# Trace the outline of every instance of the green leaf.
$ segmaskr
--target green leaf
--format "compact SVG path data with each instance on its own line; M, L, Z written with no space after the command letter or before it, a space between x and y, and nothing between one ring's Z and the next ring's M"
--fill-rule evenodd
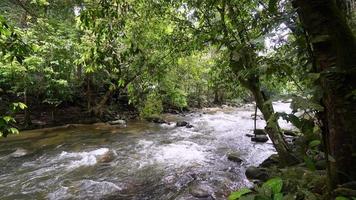
M269 180L262 185L262 188L270 188L273 194L276 194L281 192L283 186L283 182L281 178L277 177L275 178L273 178Z
M278 194L274 194L273 200L283 200L283 194L281 193L276 193Z
M349 199L343 196L339 196L334 199L336 200L349 200Z
M18 105L20 108L21 109L23 110L27 108L27 105L23 103L19 102Z
M3 118L6 123L8 123L14 120L11 116L4 116Z
M321 141L319 140L314 140L309 143L309 147L312 148L317 146L321 144Z
M19 134L19 133L18 129L12 127L7 130L12 134Z
M249 189L247 188L243 188L235 192L233 192L229 195L228 200L234 200L238 199L242 196L251 192L253 192Z

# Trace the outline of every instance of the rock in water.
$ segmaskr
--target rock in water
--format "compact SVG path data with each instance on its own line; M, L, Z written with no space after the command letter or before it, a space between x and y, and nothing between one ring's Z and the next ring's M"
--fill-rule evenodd
M211 196L213 192L213 190L210 186L203 183L198 183L200 184L195 184L190 187L190 194L195 197L198 198L207 198Z
M239 159L239 153L235 152L231 152L230 154L229 152L227 156L228 160L235 162L240 163L243 161L240 157Z
M124 120L116 120L114 121L110 121L109 124L112 125L126 125L126 121Z
M264 181L268 179L269 177L269 176L266 169L264 168L259 168L252 166L251 166L247 168L245 174L248 179L256 179Z
M188 124L184 127L189 128L193 128L194 126L190 124Z
M255 131L254 129L254 134L257 135L267 135L264 129L256 129Z
M251 138L251 141L258 142L259 142L263 143L268 141L268 137L265 135L257 135Z
M278 165L279 163L279 158L278 154L274 154L272 155L265 160L260 164L260 167L269 167L274 165Z
M104 154L97 157L97 161L100 163L108 163L114 160L114 153L110 150L108 151Z
M183 127L189 125L189 123L185 121L178 121L176 124L177 127Z
M246 134L244 135L251 138L255 136L254 135L250 134Z
M10 157L17 158L23 157L31 153L27 150L22 148L17 148L16 151L10 154Z

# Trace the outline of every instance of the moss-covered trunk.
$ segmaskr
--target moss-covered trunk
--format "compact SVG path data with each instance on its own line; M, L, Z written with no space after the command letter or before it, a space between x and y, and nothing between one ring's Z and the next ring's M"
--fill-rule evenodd
M355 99L356 83L356 48L355 37L352 33L350 28L345 20L344 13L338 6L335 0L295 0L293 3L298 12L302 24L307 32L312 47L314 59L316 60L316 72L320 73L320 78L318 83L321 87L323 92L322 102L326 110L322 114L323 130L325 130L323 135L327 144L327 153L331 156L328 163L328 167L331 187L334 189L339 185L356 180L356 103Z
M272 141L275 148L278 153L280 160L281 165L288 165L295 164L297 160L293 155L289 149L288 145L284 139L282 131L278 123L277 118L273 115L275 114L272 103L264 94L258 84L254 81L247 81L240 78L240 83L244 83L242 85L251 91L255 99L257 107L262 113L267 125L266 125L265 129L268 135Z
M280 128L277 120L274 116L275 113L273 108L272 103L268 97L266 97L260 87L259 79L258 75L252 75L242 78L244 77L239 76L240 71L244 68L252 69L255 64L250 54L254 52L248 53L250 51L243 51L243 53L239 53L232 51L230 61L230 66L234 72L239 77L239 81L241 85L249 90L253 95L257 106L262 113L267 125L265 129L268 135L272 141L277 152L280 157L280 161L281 165L286 165L295 164L297 160L289 149L287 144L283 137L283 134ZM238 60L234 58L233 54L239 54L244 56L240 56Z

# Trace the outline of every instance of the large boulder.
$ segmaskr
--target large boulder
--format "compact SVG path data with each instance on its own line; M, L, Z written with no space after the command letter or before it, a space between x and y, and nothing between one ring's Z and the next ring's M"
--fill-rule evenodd
M265 135L257 135L253 137L252 136L251 141L263 143L268 141L268 137Z
M247 168L245 174L248 179L256 179L264 181L268 180L269 176L266 169L264 168L260 168L252 166L251 166Z
M272 155L262 162L259 166L262 167L268 167L276 165L280 164L279 163L279 158L278 154L274 154Z

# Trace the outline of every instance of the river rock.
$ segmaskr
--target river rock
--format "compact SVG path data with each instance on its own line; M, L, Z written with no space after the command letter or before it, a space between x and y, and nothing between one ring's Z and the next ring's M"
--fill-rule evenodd
M255 129L254 132L255 135L267 135L264 129Z
M210 197L213 193L213 189L208 185L204 183L200 183L192 185L189 189L191 195L197 198L206 198Z
M260 168L252 166L251 166L247 168L245 174L248 179L256 179L264 181L268 179L269 177L269 176L266 169L264 168Z
M231 152L230 154L229 152L227 156L228 160L235 162L240 163L243 161L239 156L239 153L235 152Z
M259 142L263 143L268 141L268 137L265 135L257 135L251 138L251 141L258 142Z
M278 165L279 163L279 158L278 154L274 154L272 155L265 160L260 164L260 167L269 167L274 165Z
M30 153L29 151L23 148L17 148L16 151L10 154L10 157L17 158L23 157L29 155Z
M108 122L110 125L126 125L126 121L124 120L118 119L120 120L116 120Z
M189 125L189 123L185 121L178 121L176 124L177 127L183 127Z
M193 128L194 126L190 124L188 124L184 127L189 128Z
M97 161L100 163L108 163L114 160L114 153L110 150L108 151L104 154L97 157Z

